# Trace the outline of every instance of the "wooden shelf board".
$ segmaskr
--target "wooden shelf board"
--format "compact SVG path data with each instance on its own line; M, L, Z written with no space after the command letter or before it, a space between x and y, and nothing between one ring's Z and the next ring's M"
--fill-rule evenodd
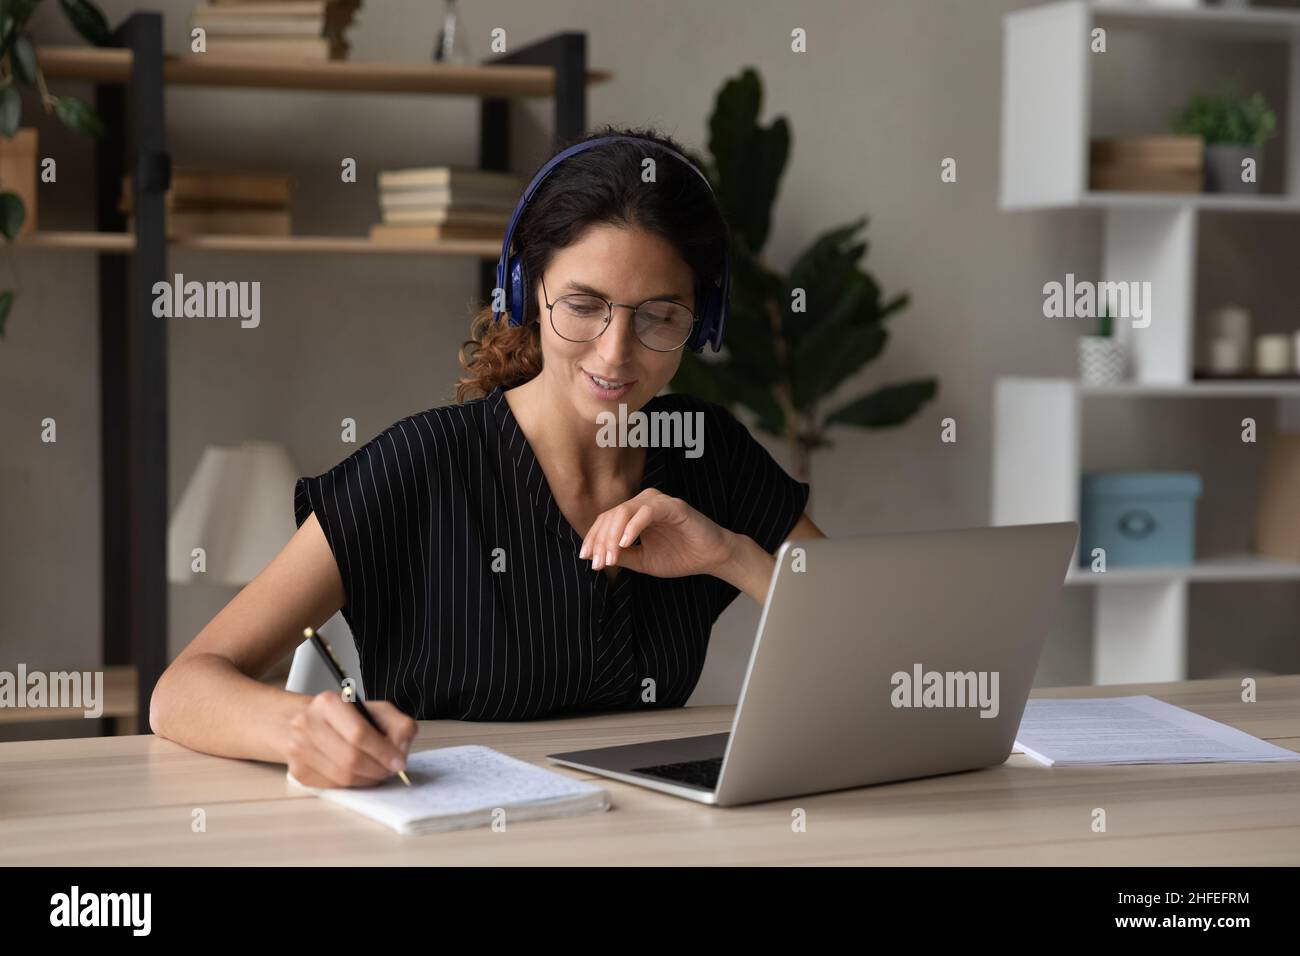
M1149 584L1184 579L1194 582L1234 582L1285 581L1300 580L1300 563L1283 562L1255 555L1246 554L1217 556L1195 561L1192 565L1176 567L1142 567L1112 568L1103 573L1093 572L1085 568L1071 567L1066 578L1066 585Z
M373 240L366 236L312 236L308 235L270 236L208 235L169 238L169 247L179 250L237 252L382 254L393 255L456 255L495 258L500 255L502 240L447 240L403 243Z
M38 230L28 235L20 236L10 245L15 248L87 250L109 252L131 252L135 245L133 234L127 233L100 232L91 230L81 231Z
M500 254L501 240L448 240L408 243L373 240L366 236L310 236L207 235L170 238L168 244L173 250L265 253L326 253L408 255L454 255L496 259ZM135 247L134 234L88 231L39 231L19 238L14 244L17 248L83 250L130 253Z
M269 60L210 54L164 55L164 83L171 86L232 87L349 92L435 94L514 98L547 97L555 93L555 76L552 67L500 64L461 66L434 63L337 60ZM131 50L74 46L42 46L38 52L40 66L48 79L114 83L128 83L132 62ZM587 81L590 86L610 80L610 71L588 70Z

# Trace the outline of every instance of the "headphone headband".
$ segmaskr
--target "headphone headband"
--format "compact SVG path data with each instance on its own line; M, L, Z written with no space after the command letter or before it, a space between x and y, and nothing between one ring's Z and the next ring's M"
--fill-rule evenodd
M569 146L553 157L539 170L526 187L509 221L496 271L497 287L506 294L510 325L517 326L523 324L528 292L521 256L511 256L509 252L517 223L538 187L554 167L576 153L612 142L627 142L645 144L674 156L701 178L712 194L712 187L704 173L678 151L643 137L612 135L592 139ZM722 273L717 279L704 283L703 302L696 302L698 324L687 344L696 352L702 351L705 343L711 343L714 352L720 351L730 298L731 276L729 250L724 248ZM499 321L502 313L494 308L494 322Z

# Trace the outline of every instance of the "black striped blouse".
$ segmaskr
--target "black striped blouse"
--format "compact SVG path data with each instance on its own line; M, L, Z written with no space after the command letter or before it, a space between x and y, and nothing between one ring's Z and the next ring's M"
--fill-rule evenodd
M699 680L713 623L740 592L711 574L661 579L620 567L614 582L577 555L582 539L564 516L499 387L481 399L429 409L401 419L322 475L297 479L294 514L299 527L314 510L337 563L345 591L344 615L357 646L364 696L388 701L416 719L521 720L594 710L683 706ZM685 448L647 447L643 484L684 500L719 525L747 535L773 554L804 511L810 487L788 476L739 421L720 405L676 394L654 397L642 411L704 412L703 454L688 458Z

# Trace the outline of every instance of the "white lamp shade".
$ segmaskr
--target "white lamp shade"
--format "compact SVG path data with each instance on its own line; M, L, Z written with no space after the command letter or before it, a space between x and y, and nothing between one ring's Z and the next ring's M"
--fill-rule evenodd
M293 513L293 489L298 475L286 450L276 442L247 441L234 445L207 446L169 524L168 579L176 584L197 581L243 586L253 579L287 543L297 529ZM196 547L204 549L205 572L192 571Z

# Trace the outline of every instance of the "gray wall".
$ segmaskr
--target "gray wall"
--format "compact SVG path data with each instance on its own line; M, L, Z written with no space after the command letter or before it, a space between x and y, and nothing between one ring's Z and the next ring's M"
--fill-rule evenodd
M753 64L765 85L764 121L785 114L794 130L793 156L777 203L769 257L781 266L827 227L869 213L869 266L888 291L909 290L913 298L884 357L845 388L846 398L876 384L927 373L939 376L942 393L920 418L902 429L878 433L844 431L814 462L815 519L830 534L978 525L989 519L991 383L1001 374L1073 375L1076 325L1042 318L1042 284L1067 272L1097 276L1102 223L1095 212L1001 214L996 208L1002 13L1029 4L999 0L887 0L802 3L753 0L513 3L477 0L463 14L477 56L486 55L488 30L501 26L516 45L564 28L588 32L591 64L616 75L590 93L590 122L656 126L702 150L713 94L724 80ZM338 442L338 421L354 416L363 442L403 415L447 401L476 289L473 261L440 258L200 255L173 252L170 265L189 279L261 280L263 320L256 331L190 319L170 322L170 498L174 507L206 444L260 438L284 442L302 473L319 473L359 447ZM99 662L99 497L95 270L92 254L5 252L0 283L21 290L0 358L0 667L91 667ZM477 161L477 104L470 99L176 89L167 98L168 130L176 164L289 171L296 177L295 232L363 234L377 213L373 173L385 167ZM1209 497L1201 513L1215 540L1242 544L1253 504L1254 472L1225 464L1242 413L1271 420L1269 403L1164 403L1119 403L1092 421L1086 444L1088 465L1205 467ZM1285 585L1199 586L1193 594L1192 676L1238 666L1294 672L1297 587ZM1300 276L1280 272L1297 247L1294 218L1206 217L1201 303L1233 294L1272 316L1284 316ZM425 60L436 31L436 3L390 0L366 4L352 33L354 59ZM1172 81L1153 66L1162 54L1141 48L1124 52L1131 65L1096 84L1097 115L1133 123L1128 104L1157 83L1153 102L1177 101L1216 61L1184 56ZM61 161L60 185L41 187L41 224L47 228L89 228L90 145L41 120L42 152ZM742 596L719 622L695 703L735 701L758 610ZM1040 685L1088 680L1089 590L1072 588L1038 675ZM235 592L215 587L172 587L170 650L178 651ZM530 168L547 150L549 101L538 101L518 113L514 169ZM175 52L186 44L189 3L155 3L167 12L166 45ZM45 5L37 32L47 42L71 41L53 3ZM49 415L60 422L57 446L39 443L39 420ZM361 183L337 182L342 156L358 158ZM958 159L958 183L941 184L938 163L947 155ZM958 420L957 444L940 443L938 422L948 415ZM809 53L789 53L790 29L807 28ZM113 23L136 4L103 2ZM59 83L62 91L89 97L89 87Z

